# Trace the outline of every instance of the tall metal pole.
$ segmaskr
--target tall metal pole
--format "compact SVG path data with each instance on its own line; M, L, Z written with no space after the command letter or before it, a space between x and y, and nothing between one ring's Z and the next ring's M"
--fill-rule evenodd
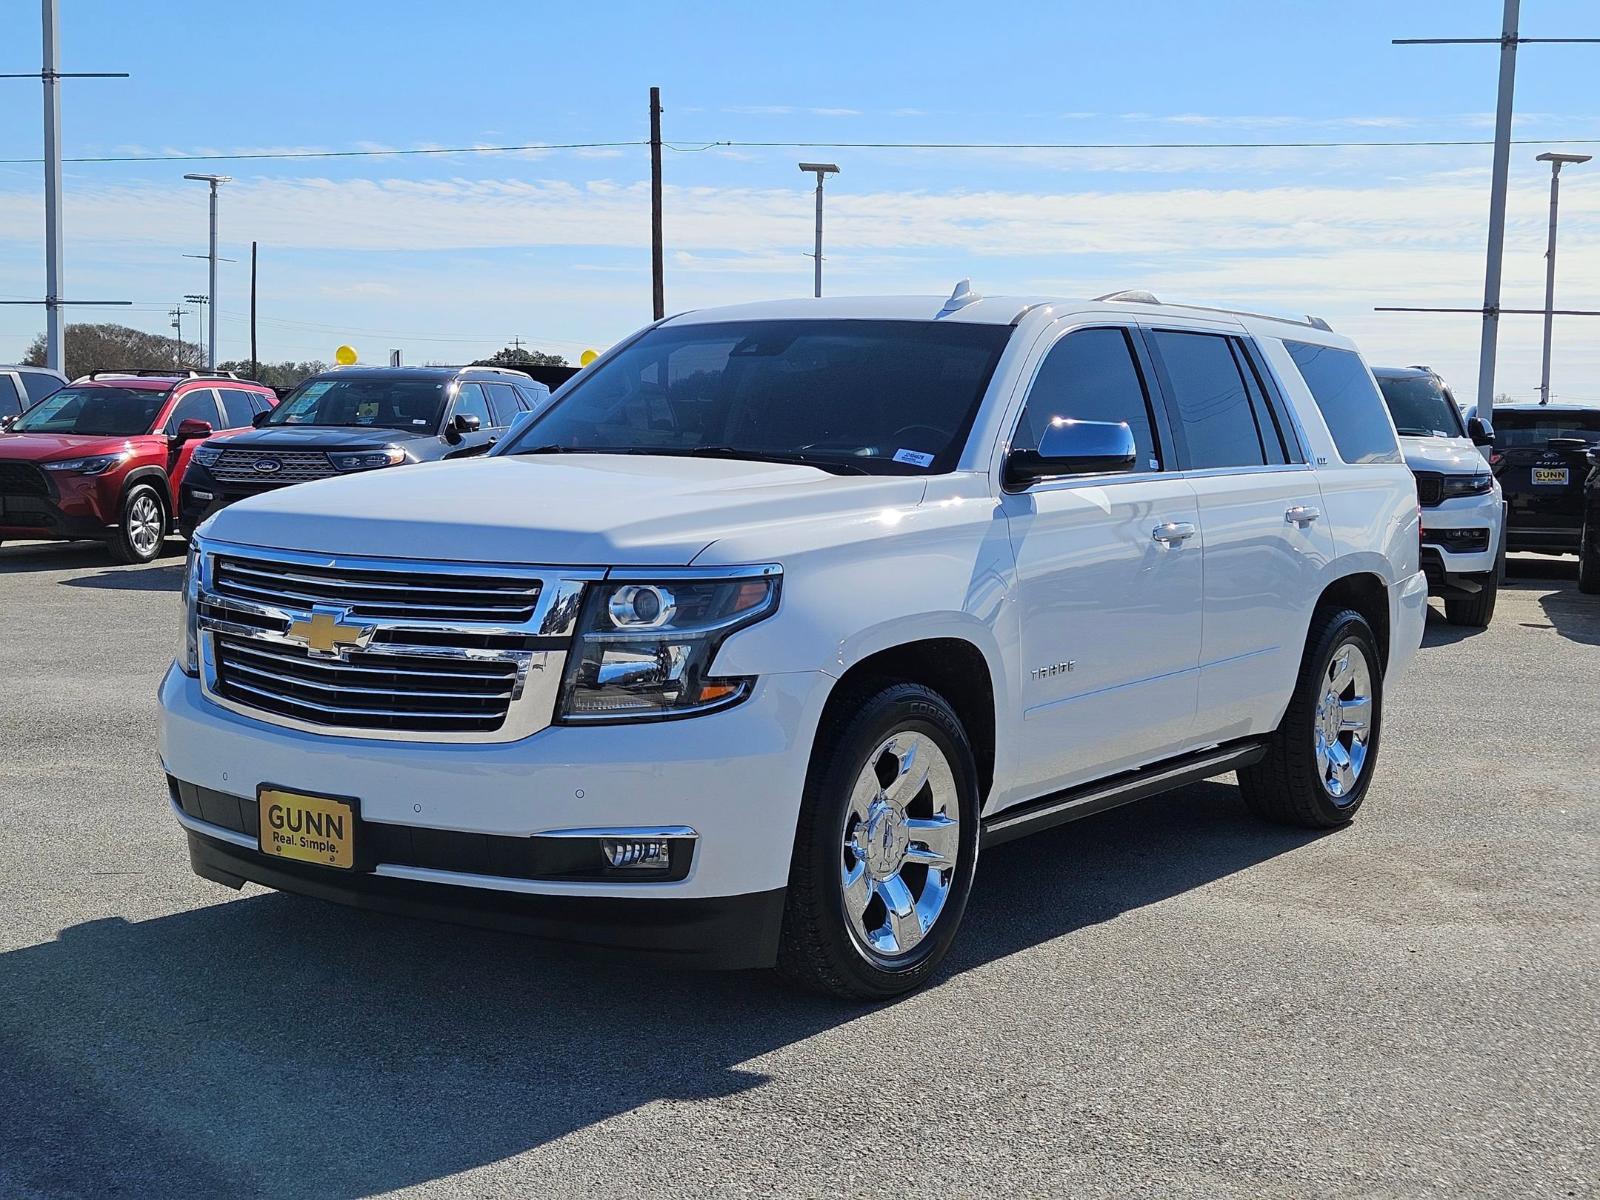
M42 82L43 86L45 223L46 255L46 365L59 372L63 369L64 347L64 319L60 305L63 295L62 279L64 248L61 219L61 204L63 187L60 94L60 53L58 12L55 0L42 0L43 50Z
M814 281L814 297L818 298L822 296L823 225L824 181L827 175L838 173L839 169L836 164L802 162L797 165L804 172L816 174L815 204Z
M209 196L209 269L208 298L208 346L207 369L215 372L217 362L216 351L216 323L217 307L216 302L217 278L217 180L210 181Z
M660 87L650 87L651 202L652 244L652 291L654 320L660 320L665 316L664 288L662 198L662 157Z
M1549 398L1553 325L1553 309L1558 211L1560 160L1554 160L1552 164L1550 192L1544 324L1540 393L1540 405L1548 404Z
M815 200L814 286L814 297L819 299L822 295L823 232L824 172L818 171L816 177Z
M1519 18L1520 0L1504 0L1495 136L1492 163L1490 208L1477 400L1477 414L1486 421L1492 421L1505 222Z
M251 275L250 308L251 379L259 379L259 363L257 355L257 326L256 322L257 302L257 242L253 240L251 246Z

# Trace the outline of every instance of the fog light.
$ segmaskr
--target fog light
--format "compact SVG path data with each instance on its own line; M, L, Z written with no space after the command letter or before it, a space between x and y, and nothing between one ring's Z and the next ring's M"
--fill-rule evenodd
M621 869L667 870L670 866L670 844L664 840L631 840L601 839L601 854L609 867Z
M191 489L191 494L194 499L204 502L208 502L214 499L213 493L196 489Z

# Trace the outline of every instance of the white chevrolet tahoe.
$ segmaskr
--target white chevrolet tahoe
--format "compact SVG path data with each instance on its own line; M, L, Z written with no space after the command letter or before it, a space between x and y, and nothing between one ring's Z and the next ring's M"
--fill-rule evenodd
M1454 624L1484 629L1492 621L1505 554L1505 511L1502 490L1480 448L1494 445L1494 430L1475 416L1465 420L1447 386L1428 367L1376 367L1373 371L1399 435L1403 457L1415 476L1422 515L1421 564L1429 579L1430 593L1443 599L1447 619Z
M283 488L225 509L198 530L186 572L182 648L162 686L160 751L195 872L234 889L247 882L347 903L529 932L558 941L706 966L777 966L800 983L845 997L889 997L926 981L956 936L983 846L1233 770L1249 807L1266 819L1325 829L1350 821L1374 779L1386 683L1407 666L1421 642L1428 582L1419 569L1417 492L1372 375L1351 343L1323 324L1159 304L1142 292L1086 301L979 298L961 285L950 298L811 299L695 312L658 322L606 353L486 457Z

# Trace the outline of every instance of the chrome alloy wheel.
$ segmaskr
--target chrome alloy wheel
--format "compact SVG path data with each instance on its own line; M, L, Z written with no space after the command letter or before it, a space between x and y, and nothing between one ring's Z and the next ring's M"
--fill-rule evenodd
M1347 640L1336 649L1322 680L1316 708L1315 741L1319 777L1326 792L1338 803L1346 802L1359 781L1366 763L1372 730L1373 702L1372 672L1365 650L1357 641Z
M160 503L150 492L144 491L135 497L126 514L126 539L143 559L154 555L164 536L163 519Z
M960 843L960 807L955 778L949 761L933 739L922 733L898 732L885 739L869 756L852 790L842 830L841 885L846 919L853 942L870 960L895 959L908 954L921 943L942 913L955 879Z

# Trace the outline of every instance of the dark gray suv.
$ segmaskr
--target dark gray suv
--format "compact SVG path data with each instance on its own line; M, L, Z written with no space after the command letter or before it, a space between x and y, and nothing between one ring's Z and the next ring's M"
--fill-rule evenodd
M520 413L536 410L549 398L549 389L522 372L498 367L339 367L307 379L270 411L259 415L252 429L211 439L195 451L180 493L180 529L186 537L211 513L239 499L298 482L406 464L474 456L488 452Z

